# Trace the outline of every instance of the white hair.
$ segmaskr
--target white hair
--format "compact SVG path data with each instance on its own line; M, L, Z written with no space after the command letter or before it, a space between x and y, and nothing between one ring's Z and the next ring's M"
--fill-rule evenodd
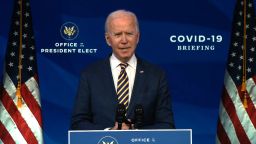
M128 15L133 17L135 21L136 29L137 32L139 32L139 24L137 18L137 17L133 12L125 10L118 10L111 12L106 19L105 24L105 32L108 32L109 26L109 22L114 18L119 17L124 15Z

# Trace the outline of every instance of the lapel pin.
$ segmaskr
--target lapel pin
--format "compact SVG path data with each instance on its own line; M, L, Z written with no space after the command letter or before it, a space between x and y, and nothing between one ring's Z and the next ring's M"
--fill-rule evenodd
M145 72L142 70L139 72L142 74Z

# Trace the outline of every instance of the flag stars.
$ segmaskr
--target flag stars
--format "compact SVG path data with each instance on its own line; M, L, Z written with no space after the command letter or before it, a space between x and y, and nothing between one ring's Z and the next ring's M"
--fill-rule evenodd
M253 37L252 40L255 41L256 41L256 37Z
M236 23L238 24L236 25L241 26L241 22L240 21Z
M30 66L26 69L28 69L28 71L32 71L32 67Z
M240 76L237 76L236 79L239 80L240 80Z
M240 60L243 60L243 56L240 56Z
M234 63L231 62L229 65L230 67L234 67Z
M240 36L240 33L238 32L235 33L236 36Z
M16 14L19 15L20 15L20 11L17 11Z
M248 59L249 62L253 62L253 58L252 57Z
M249 24L247 24L246 27L247 30L249 28Z
M21 59L24 59L24 54L22 54L21 57Z
M248 74L249 73L251 72L251 68L248 67L247 70Z
M242 11L239 11L239 15L242 16L243 12L242 14Z
M241 3L242 6L244 4L242 0Z
M252 16L249 14L247 14L247 18L250 18Z
M26 4L26 6L29 6L30 5L28 1Z
M24 26L26 29L28 27L28 23L25 23Z
M232 57L235 57L236 55L235 51L234 53L233 51L231 54Z
M26 48L26 45L24 44L22 44L22 48Z
M23 34L23 37L24 39L27 38L27 34Z
M18 32L16 31L12 34L15 36L19 35L18 34Z
M255 30L253 31L256 31L256 27L252 28Z
M15 25L19 25L19 21L15 21Z
M36 48L32 45L30 48L33 50Z
M27 11L25 14L26 17L29 17L29 13Z
M251 8L252 7L252 3L249 3L248 6L249 7Z
M16 53L12 52L9 54L13 57L16 55L14 54Z
M33 61L34 59L33 55L32 57L31 55L29 58L30 61Z
M7 65L11 66L9 67L13 67L14 64L11 62Z
M240 64L238 67L238 70L241 70L242 68L242 66Z
M239 43L235 42L232 44L236 47L239 45L237 44Z
M255 48L253 47L250 49L253 53L255 50Z
M13 41L12 46L16 46L17 44L18 43L14 42Z

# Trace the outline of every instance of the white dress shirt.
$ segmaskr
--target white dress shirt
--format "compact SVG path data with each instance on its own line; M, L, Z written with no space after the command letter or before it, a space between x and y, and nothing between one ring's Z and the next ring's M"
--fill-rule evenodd
M127 68L125 69L128 76L129 82L129 103L130 101L132 92L135 78L137 63L137 59L134 53L133 55L129 61L127 62L128 64ZM116 92L117 90L117 84L119 73L120 75L121 67L118 65L123 62L119 61L113 53L110 58L110 64L113 78L114 82Z

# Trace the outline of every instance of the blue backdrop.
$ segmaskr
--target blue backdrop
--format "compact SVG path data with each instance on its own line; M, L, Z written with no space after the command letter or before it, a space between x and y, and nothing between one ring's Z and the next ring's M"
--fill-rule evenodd
M193 130L193 144L211 144L215 143L215 137L219 103L223 84L224 72L230 39L231 29L235 0L181 0L177 1L151 0L109 0L105 1L97 0L40 0L42 1L31 0L31 4L36 44L41 98L42 102L43 122L44 139L46 144L60 144L67 143L71 114L74 98L76 94L80 72L84 68L90 63L98 59L104 58L112 51L106 44L104 38L104 22L107 15L112 11L118 9L125 9L133 11L137 14L140 24L141 38L137 50L137 54L141 57L160 66L167 71L168 80L172 97L175 123L177 128ZM85 47L97 49L97 53L91 54L53 54L41 53L41 49L50 48L55 48L54 44L57 42L67 42L61 36L59 32L62 24L69 21L74 22L79 28L79 35L73 42L83 42ZM4 56L7 45L7 38L10 27L13 5L13 1L0 0L0 71L3 71ZM213 43L208 41L203 43L190 42L178 43L174 43L170 42L170 35L203 35L209 37L212 35L222 35L222 41ZM215 49L208 51L182 51L177 49L178 44L185 45L214 45Z

